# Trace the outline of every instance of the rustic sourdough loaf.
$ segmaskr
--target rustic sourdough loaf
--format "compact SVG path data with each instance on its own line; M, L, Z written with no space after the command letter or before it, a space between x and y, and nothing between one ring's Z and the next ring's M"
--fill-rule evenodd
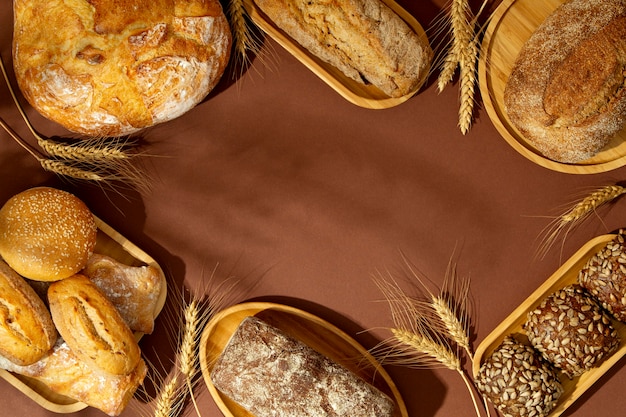
M311 53L320 59L336 67L348 77L360 83L373 84L390 97L400 97L413 92L423 83L429 70L432 57L432 51L426 38L417 34L392 10L379 0L254 0L260 9L281 29Z
M256 417L269 417L273 416L290 417L389 417L394 415L394 402L386 395L345 368L279 329L256 317L248 317L243 320L220 356L211 372L211 379L215 387Z
M504 91L504 104L509 119L532 145L547 158L566 163L576 163L587 159L598 153L623 126L626 119L626 92L624 88L626 60L626 2L622 0L571 0L556 9L536 30L524 45L518 56Z
M93 136L118 136L130 134L181 115L203 100L214 87L224 72L230 54L231 36L228 22L218 0L15 0L14 4L14 67L19 87L30 104L45 116L78 133Z

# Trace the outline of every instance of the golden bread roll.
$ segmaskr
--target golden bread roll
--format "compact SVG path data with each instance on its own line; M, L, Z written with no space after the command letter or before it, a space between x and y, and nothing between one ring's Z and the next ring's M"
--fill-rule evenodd
M0 259L0 354L18 365L28 365L37 361L51 349L57 338L57 333L49 312L41 299L25 280L20 276L4 262Z
M147 366L142 359L128 375L115 375L103 372L90 366L79 359L62 339L58 339L56 344L49 353L36 363L26 366L18 366L4 358L0 357L0 368L18 374L28 377L43 384L55 393L71 398L98 409L111 416L116 416L122 413L147 374Z
M521 49L505 87L504 96L505 109L510 120L526 139L544 156L559 162L572 163L583 161L595 155L623 128L626 121L626 96L624 67L626 63L626 3L622 0L573 0L566 2L554 11L535 31Z
M148 334L152 333L154 326L154 321L157 307L163 287L163 281L161 271L153 266L140 266L134 267L123 264L112 258L101 254L92 254L83 272L107 297L115 306L131 330Z
M414 92L423 84L430 69L433 53L425 36L420 36L411 29L402 18L380 0L339 0L330 2L321 0L256 0L255 2L271 21L312 54L337 68L348 77L362 84L373 84L390 97L400 97Z
M78 274L71 277L52 283L48 290L48 297L52 318L60 335L79 359L102 371L116 375L122 375L130 373L137 365L141 359L141 352L132 332L113 305L99 289L84 275Z
M97 227L92 213L80 199L68 192L48 187L35 187L19 193L8 200L0 210L0 256L18 273L24 277L34 280L47 281L55 281L71 276L82 269L93 252L96 244Z
M20 89L30 104L46 117L77 133L93 136L123 136L178 117L203 100L218 82L225 69L230 56L231 36L229 25L218 0L69 0L15 0L14 4L14 27L13 50L15 75Z

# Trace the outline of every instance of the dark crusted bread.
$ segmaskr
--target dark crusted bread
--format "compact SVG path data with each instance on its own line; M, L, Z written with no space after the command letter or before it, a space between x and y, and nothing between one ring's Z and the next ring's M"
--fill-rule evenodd
M392 10L379 0L254 0L260 9L281 29L315 56L339 69L348 77L358 82L374 85L391 97L400 97L413 92L420 86L429 71L432 58L432 51L426 38L417 34Z
M522 344L512 337L507 335L498 347L482 364L476 379L477 386L481 393L492 402L497 409L506 417L544 417L550 414L564 391L555 369L537 351L530 346Z
M617 332L612 325L608 314L604 312L592 297L577 284L573 284L556 291L544 299L537 308L529 312L525 328L530 342L546 359L571 379L598 365L618 348L620 340Z
M217 361L211 373L211 380L217 389L257 417L270 417L274 416L289 417L389 417L394 415L394 403L390 398L343 367L296 339L256 317L247 317L242 321Z
M619 321L626 322L626 249L624 231L619 231L621 232L596 254L590 258L579 273L578 278L579 284L584 288L608 311Z
M624 88L624 69L626 65L626 2L622 0L571 0L556 9L536 30L524 45L518 56L504 91L505 109L510 120L531 144L546 157L563 163L576 163L590 158L600 151L623 126L626 120L626 92Z

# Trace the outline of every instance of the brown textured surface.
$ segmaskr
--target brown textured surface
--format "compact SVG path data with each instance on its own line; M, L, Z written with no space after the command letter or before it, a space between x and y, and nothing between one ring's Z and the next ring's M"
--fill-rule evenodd
M420 37L397 15L380 0L356 0L322 1L288 0L283 1L265 0L254 1L275 24L314 55L338 68L347 76L359 82L373 84L392 97L401 97L413 91L423 79L425 74L429 71L433 54L427 40Z
M389 397L365 382L345 368L280 330L255 317L248 317L242 321L212 369L211 378L214 386L257 417L283 416L288 417L349 417L384 417L394 415L394 403Z
M45 116L80 134L94 136L123 136L179 116L203 100L219 80L228 62L231 43L230 28L217 0L196 0L192 1L160 0L156 2L107 0L41 1L19 0L14 2L14 16L20 23L14 34L15 71L20 86L29 102Z
M180 118L153 128L145 134L146 152L157 157L144 159L143 170L153 180L151 193L141 194L124 189L117 192L82 183L67 183L46 172L4 132L0 131L0 198L4 200L32 185L50 184L74 191L89 204L94 213L160 262L169 277L172 289L201 290L224 281L235 302L250 299L279 302L301 308L329 321L369 348L390 335L382 327L392 325L389 311L371 274L402 269L402 251L434 284L442 284L449 259L454 253L458 274L470 277L475 320L474 347L555 271L560 264L591 238L625 226L626 199L619 198L570 232L564 242L559 239L543 259L535 256L542 229L570 202L598 186L626 179L626 168L593 175L567 175L535 165L511 148L492 125L484 108L478 107L476 123L465 137L457 127L458 91L456 84L439 95L431 77L421 92L397 107L380 111L360 108L346 101L272 40L265 40L261 57L242 76L234 69L221 79L215 95ZM410 416L453 417L473 415L471 398L458 374L444 369L408 369L389 365L388 370L403 396ZM620 416L625 408L626 370L619 364L567 411L575 417ZM52 414L0 379L0 408L31 417L48 417ZM156 353L167 367L172 358L163 312L156 324L155 332L141 340L142 349L154 360ZM418 2L404 0L398 2L427 26L449 2L445 0ZM5 62L11 61L11 2L0 2L0 51ZM0 116L26 138L30 138L4 86L0 82ZM42 119L29 105L25 106L35 125L46 134L68 134L64 129ZM151 416L151 404L134 399L124 412L123 417ZM220 416L220 412L205 389L197 398L203 416ZM407 292L415 293L414 281L398 272L398 282ZM102 417L101 412L89 407L68 417Z
M626 5L620 0L600 1L574 0L559 8L536 30L521 50L506 86L504 98L507 113L512 122L537 149L547 157L560 162L579 162L591 157L607 144L611 137L622 128L626 119L626 94L624 88L624 67L626 63Z

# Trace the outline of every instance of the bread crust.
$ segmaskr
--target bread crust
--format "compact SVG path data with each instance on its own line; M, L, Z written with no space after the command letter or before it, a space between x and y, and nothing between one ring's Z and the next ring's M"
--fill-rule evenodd
M418 35L392 10L379 0L254 0L260 9L281 29L315 56L337 68L348 77L363 84L373 84L390 97L401 97L413 92L420 86L429 70L432 58L432 51L427 39Z
M57 333L49 312L41 299L25 280L12 269L4 261L0 260L0 354L18 365L29 365L41 359L53 346L57 338Z
M225 69L230 56L231 36L228 22L218 0L159 0L147 2L140 0L17 0L13 2L15 26L13 44L14 68L19 87L30 104L46 117L74 132L90 136L121 136L131 134L182 115L204 99L217 83Z
M77 197L69 192L49 187L35 187L14 195L0 209L0 255L17 273L29 279L44 281L54 281L68 277L78 272L84 267L94 250L96 244L97 228L94 217L88 207Z
M141 352L133 334L114 306L98 288L85 275L77 274L73 276L51 284L48 290L48 297L52 318L57 329L63 339L78 358L88 364L105 372L116 375L125 375L133 371L141 360Z
M622 0L571 0L558 7L535 31L521 49L505 87L504 96L505 109L510 120L528 141L541 153L548 158L565 163L578 163L594 156L622 129L626 120L626 91L624 87L624 70L626 66L626 2Z

